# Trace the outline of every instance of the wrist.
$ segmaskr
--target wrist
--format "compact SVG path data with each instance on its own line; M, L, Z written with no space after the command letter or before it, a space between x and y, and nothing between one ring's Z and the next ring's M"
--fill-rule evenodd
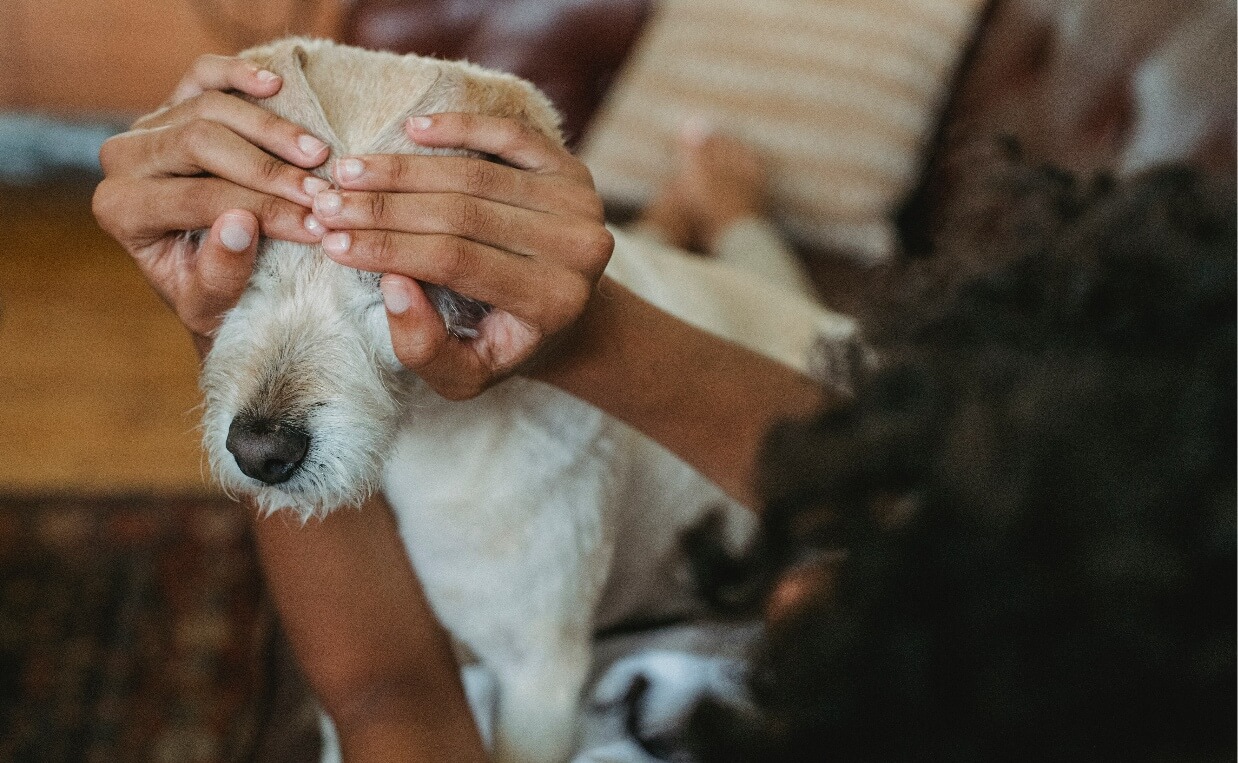
M619 315L624 309L624 301L633 295L608 278L604 276L594 289L592 295L578 319L556 337L552 344L537 355L534 361L521 371L524 376L553 385L593 402L585 392L589 387L598 367L604 362L602 356L605 351L618 355L624 327ZM619 359L614 356L612 364Z

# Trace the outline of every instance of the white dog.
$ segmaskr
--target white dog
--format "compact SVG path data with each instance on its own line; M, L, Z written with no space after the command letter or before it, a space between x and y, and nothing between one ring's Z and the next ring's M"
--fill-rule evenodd
M468 403L446 402L401 367L394 355L375 275L340 267L314 246L264 240L251 284L221 326L203 372L205 444L214 473L227 490L251 496L266 511L289 509L306 518L359 502L381 487L397 518L409 555L435 611L452 636L491 672L499 686L492 747L499 762L556 763L572 754L581 690L590 668L591 640L596 630L634 619L682 616L694 607L678 544L679 534L712 510L724 506L735 542L746 537L752 518L707 481L653 442L578 400L549 386L514 377ZM425 153L405 138L401 125L409 115L466 110L520 118L558 139L556 115L544 96L523 80L460 63L363 51L320 41L284 40L243 55L284 77L282 92L261 104L328 141L336 153ZM716 264L634 244L620 233L609 274L656 304L801 369L819 333L846 333L851 327L805 299L776 291ZM434 297L454 331L468 333L448 311L471 304L439 289Z

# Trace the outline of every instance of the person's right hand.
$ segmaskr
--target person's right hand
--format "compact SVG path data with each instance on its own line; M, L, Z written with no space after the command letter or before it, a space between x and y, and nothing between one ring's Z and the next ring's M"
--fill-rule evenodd
M326 144L303 129L227 91L235 91L255 97L268 97L279 91L282 80L242 59L207 55L198 59L162 108L138 120L129 131L106 140L99 154L105 177L94 194L93 210L102 228L118 240L136 261L147 279L204 349L225 311L235 304L250 277L259 235L303 243L316 243L325 231L311 232L304 224L315 194L330 184L306 171L323 163L329 154ZM209 232L197 246L184 232L208 228Z

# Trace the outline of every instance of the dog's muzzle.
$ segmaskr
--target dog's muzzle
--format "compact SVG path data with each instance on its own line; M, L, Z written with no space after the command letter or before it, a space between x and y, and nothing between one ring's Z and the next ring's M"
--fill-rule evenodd
M302 462L308 450L310 439L309 435L300 429L287 423L258 418L238 416L231 421L225 447L233 456L238 467L245 475L269 485L280 484L290 479Z

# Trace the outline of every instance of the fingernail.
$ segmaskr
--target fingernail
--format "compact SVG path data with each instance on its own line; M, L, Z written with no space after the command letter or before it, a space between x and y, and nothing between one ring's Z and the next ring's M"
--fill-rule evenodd
M314 209L321 214L328 216L337 214L342 208L342 198L340 194L334 191L327 190L321 193L317 194L314 200Z
M252 234L246 226L238 221L228 219L220 230L220 240L224 247L235 253L241 253L248 249L253 239Z
M280 78L277 74L268 70L259 70L254 74L255 78L264 83L272 82Z
M323 249L332 254L343 254L347 252L351 245L351 237L349 233L345 232L332 232L323 238L322 243Z
M306 230L315 235L321 235L326 232L326 228L317 218L312 215L307 215L304 219L303 224Z
M380 284L380 288L386 308L391 314L400 315L407 311L412 303L404 286L398 282L391 279L384 279Z
M410 127L414 130L423 130L428 129L432 123L431 117L421 116L417 117L413 117L408 120Z
M330 188L331 184L327 181L321 178L314 176L310 176L305 178L302 184L303 189L308 196L313 197L322 192Z
M303 135L298 138L298 145L302 152L308 156L316 156L328 147L326 144L320 140L310 135Z
M360 159L352 158L347 158L337 162L336 173L337 179L343 181L350 181L355 180L361 176L365 169L364 164Z

